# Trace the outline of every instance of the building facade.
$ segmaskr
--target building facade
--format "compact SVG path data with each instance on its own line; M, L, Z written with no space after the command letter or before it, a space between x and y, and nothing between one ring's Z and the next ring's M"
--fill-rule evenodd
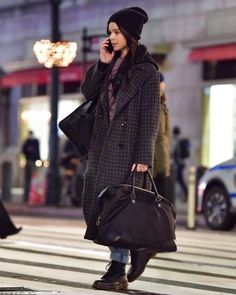
M236 96L235 85L236 71L234 65L236 58L236 36L234 30L236 23L236 2L232 0L124 0L117 1L108 0L62 0L61 4L60 31L63 39L78 42L78 55L73 65L61 70L60 79L60 86L59 119L69 113L82 99L79 93L79 86L83 78L84 64L95 60L98 56L96 52L84 55L82 49L84 27L89 35L106 34L106 24L110 15L119 9L131 6L139 6L145 9L149 16L149 21L144 27L141 42L145 44L158 63L165 76L167 87L168 104L170 111L171 127L177 125L181 128L183 136L191 138L192 152L188 164L211 166L221 161L234 156L236 148ZM21 144L26 135L28 129L33 129L41 144L41 156L44 161L48 158L48 138L50 118L49 106L50 96L50 71L38 64L32 50L35 41L42 39L50 39L51 29L51 23L50 0L2 0L0 4L0 88L0 163L7 161L12 161L14 169L14 185L20 185L21 181L18 172L20 160ZM98 45L96 39L93 44L94 48Z

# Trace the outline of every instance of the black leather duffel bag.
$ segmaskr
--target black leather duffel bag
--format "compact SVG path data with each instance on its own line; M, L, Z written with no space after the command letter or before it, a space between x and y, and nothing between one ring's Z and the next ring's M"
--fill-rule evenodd
M97 102L97 98L92 100L88 100L83 103L70 114L65 118L59 122L59 127L68 138L70 140L71 140L76 147L80 158L82 160L86 159L88 154L89 146L95 121L95 114Z
M154 181L149 171L148 175L152 183L154 192L135 186L135 173L132 173L132 185L127 184L115 185L109 186L102 191L99 196L99 207L100 211L97 220L97 236L94 242L103 245L131 249L138 249L145 248L152 249L158 252L173 252L177 250L175 242L175 233L176 221L175 223L176 214L173 205L166 199L158 194Z

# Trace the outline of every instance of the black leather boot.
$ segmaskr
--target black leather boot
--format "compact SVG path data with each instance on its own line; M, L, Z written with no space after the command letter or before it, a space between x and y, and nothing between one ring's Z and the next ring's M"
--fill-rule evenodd
M125 272L125 268L126 264L119 262L115 261L111 261L109 268L107 272L101 279L97 280L93 283L93 288L97 289L106 290L119 290L126 289L128 285L128 282L127 277Z
M128 282L132 282L138 278L144 271L147 264L149 260L157 254L157 252L152 250L144 249L140 250L131 250L131 266L129 270L128 269L127 279L128 277Z

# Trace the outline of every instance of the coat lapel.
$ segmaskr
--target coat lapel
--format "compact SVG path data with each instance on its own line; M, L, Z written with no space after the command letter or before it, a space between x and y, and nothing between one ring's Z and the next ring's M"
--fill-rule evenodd
M100 96L100 101L102 108L104 112L104 114L107 119L107 123L109 124L109 119L108 121L109 116L109 112L108 95L108 90L107 92L108 86L108 77L106 77L104 82Z
M105 113L108 113L109 109L108 111L109 107L108 104L108 100L107 85L107 80L104 86L104 88L100 96L100 98L101 104Z
M116 116L125 106L134 96L139 90L146 79L147 77L145 69L142 65L137 65L133 71L131 80L128 84L123 81L117 95L116 102L116 106L114 116Z

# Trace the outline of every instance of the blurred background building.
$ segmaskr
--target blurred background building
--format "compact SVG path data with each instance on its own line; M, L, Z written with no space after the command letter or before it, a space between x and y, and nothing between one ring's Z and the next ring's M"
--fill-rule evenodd
M110 15L119 9L130 6L140 6L146 10L150 18L149 22L145 25L141 41L146 45L164 73L167 84L167 93L170 112L171 126L178 125L181 129L183 135L190 138L192 145L192 152L188 164L211 166L234 156L236 148L236 39L235 31L236 23L236 1L231 0L94 0L62 0L60 8L61 12L60 23L62 39L78 42L78 53L75 62L68 67L60 70L60 85L59 120L64 117L74 109L82 99L79 90L86 64L95 60L98 56L96 52L101 38L92 38L90 44L94 52L87 53L83 52L83 35L86 29L88 35L106 35L106 24ZM29 128L33 130L36 136L40 141L41 156L42 160L48 160L48 142L50 115L49 105L50 95L50 70L39 65L32 51L33 46L36 41L42 39L50 39L51 30L50 15L50 5L48 0L0 0L0 114L0 163L11 161L13 168L13 180L14 186L21 186L22 177L20 172L22 159L20 155L22 143L26 136Z

